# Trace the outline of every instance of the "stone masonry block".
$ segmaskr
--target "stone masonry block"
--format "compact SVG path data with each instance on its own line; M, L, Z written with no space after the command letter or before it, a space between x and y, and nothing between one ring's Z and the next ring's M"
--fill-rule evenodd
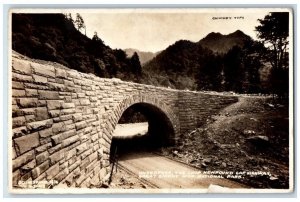
M86 127L87 126L86 121L83 121L79 122L75 124L76 130L79 130Z
M13 160L12 164L13 170L15 170L21 166L25 165L25 164L34 159L34 151L32 150L20 156Z
M66 71L58 68L55 69L55 74L57 78L67 78L67 76Z
M36 120L39 121L49 119L49 116L48 111L46 107L40 107L36 108Z
M52 91L38 90L39 98L39 99L52 100L59 100L60 98L59 93L56 91Z
M106 168L102 168L100 171L99 176L101 181L102 180L105 178L105 177L107 173L107 172Z
M80 98L84 98L85 97L85 93L77 93L77 97Z
M76 113L76 112L75 108L70 108L68 109L62 109L60 113L60 115L65 115L72 114Z
M67 103L71 103L72 101L72 97L70 96L64 96L64 101Z
M28 82L32 82L33 78L32 80L32 76L26 75L24 75L16 73L13 72L12 75L12 79L13 81Z
M45 137L49 137L49 136L53 135L52 128L50 128L43 130L39 131L39 133L40 137L45 138Z
M12 178L12 185L17 187L18 185L18 183L21 177L21 174L19 170L18 170L14 172L13 171Z
M70 130L63 133L61 133L51 137L52 141L56 144L63 142L61 141L72 136L75 136L76 132L74 129L72 130Z
M58 100L48 100L47 103L47 108L50 110L61 109L61 105L62 101Z
M68 161L68 164L69 166L77 162L81 162L80 158L79 158L75 156L71 157ZM65 157L66 157L66 156L65 155Z
M18 73L24 74L28 74L28 75L32 74L32 70L29 62L24 60L14 59L13 59L12 63L12 67L13 71L14 71Z
M13 89L12 92L12 97L25 97L26 95L26 94L25 90L21 90Z
M48 81L47 77L36 75L32 75L34 82L39 83L44 83L44 84L48 82Z
M81 77L79 73L75 71L67 71L67 78L72 78L79 79Z
M32 134L31 134L19 137L19 138L14 139L15 144L17 147L17 151L21 154L34 148L38 146L39 144L39 136L37 132Z
M31 179L31 172L28 172L24 174L23 173L20 179L21 182L24 182L29 181L30 177Z
M98 155L98 160L101 160L102 156L103 158L104 152L104 148L102 147L97 151Z
M72 117L74 122L77 122L82 120L83 118L81 113L75 113L77 114L73 114Z
M17 102L19 106L23 108L27 108L36 107L38 102L38 99L36 98L19 98L21 99L17 99Z
M38 107L46 107L46 101L44 100L38 100Z
M26 135L28 132L27 128L24 126L23 127L15 128L12 130L12 137L14 138L19 137L23 135Z
M55 78L55 71L54 67L53 67L49 65L44 65L36 63L31 63L31 65L35 73L36 74Z
M86 167L90 164L89 159L87 158L83 160L82 159L80 166L81 171L84 172L85 172Z
M28 97L37 97L38 95L38 93L36 89L25 89L26 95Z
M62 141L62 146L65 147L79 140L79 136L78 135L74 135L76 136L73 136Z
M44 162L49 158L49 154L48 151L46 151L36 156L36 161L37 165L38 165Z
M77 178L75 182L76 186L76 187L80 187L80 186L85 179L86 179L84 175L81 175L78 179Z
M27 124L27 127L29 131L38 130L39 130L51 127L53 123L53 120L51 119L47 119L49 120L45 120L36 122L32 122Z
M21 117L17 117L13 118L12 122L13 121L12 125L14 129L15 128L23 126L26 124L26 120L24 116L19 116Z
M78 155L82 153L88 149L87 143L86 142L76 147L76 149L77 155Z
M70 173L71 172L77 168L79 168L80 164L81 166L81 161L76 161L76 162L70 165L69 168Z
M12 81L12 88L15 89L24 89L24 84L20 82Z
M58 117L60 114L60 110L51 110L49 111L48 111L50 116L53 118Z
M20 169L22 172L23 173L31 171L32 169L36 167L36 161L34 158L33 160L21 167L21 169Z
M62 144L58 144L58 145L53 146L50 148L48 150L49 153L52 154L62 149Z
M61 150L60 150L57 152L51 155L50 158L51 165L52 165L58 162L63 158L64 158L64 149L63 149Z
M81 154L81 159L83 160L84 159L91 154L92 154L93 151L92 148L86 151Z
M51 143L52 146L51 139L50 137L46 137L44 138L40 138L40 144L42 145Z
M72 86L70 87L74 86L74 85L73 81L65 80L64 81L65 86Z
M94 142L98 140L98 134L97 133L91 136L91 141Z
M86 168L86 172L88 173L92 171L97 165L100 166L100 162L95 160L95 161L90 163Z
M17 156L16 151L14 147L12 147L12 157L10 158L15 159Z
M95 152L88 156L89 159L91 163L93 161L96 159L97 159L98 155L97 152Z
M64 109L75 108L75 104L73 103L62 103L62 108Z
M45 151L51 147L53 145L51 143L47 143L43 145L36 148L35 147L36 154L39 154Z
M60 121L64 121L71 120L72 119L72 115L63 115L59 117Z
M74 181L74 173L73 172L69 174L69 175L65 177L64 182L69 188L73 183Z
M59 173L59 165L58 163L54 165L49 168L46 172L46 179L49 180L53 180L55 176Z
M65 168L65 169L59 172L54 178L56 180L59 182L60 182L65 178L66 178L69 173L69 172L68 168Z
M68 167L68 161L64 161L66 160L64 159L63 158L62 163L60 161L60 170L63 170Z
M79 100L80 104L80 105L87 106L85 105L90 105L90 100L89 99L85 99L83 98Z
M32 170L32 178L35 179L42 175L49 167L49 162L48 160L46 161Z
M70 150L66 152L65 153L65 159L68 160L76 155L76 148Z
M15 117L24 115L24 112L15 104L11 105L12 107L12 117Z
M52 130L54 134L57 134L61 132L65 131L66 127L65 129L65 124L62 122L58 122L60 123L54 123L52 127Z

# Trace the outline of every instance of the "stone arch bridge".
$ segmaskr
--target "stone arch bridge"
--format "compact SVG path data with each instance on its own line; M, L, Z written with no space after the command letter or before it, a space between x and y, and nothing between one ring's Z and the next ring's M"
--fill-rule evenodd
M106 180L110 170L110 164L109 159L112 134L116 125L122 114L128 107L136 105L144 111L149 123L148 131L154 134L166 135L166 141L170 144L174 143L179 137L179 135L202 125L211 116L217 113L223 108L238 100L237 96L229 96L197 92L183 91L121 81L117 79L106 79L72 70L58 64L28 59L20 55L12 54L11 80L12 92L11 97L12 129L10 138L11 156L12 188L25 187L29 188L50 186L63 187L94 187ZM44 182L40 185L35 183Z

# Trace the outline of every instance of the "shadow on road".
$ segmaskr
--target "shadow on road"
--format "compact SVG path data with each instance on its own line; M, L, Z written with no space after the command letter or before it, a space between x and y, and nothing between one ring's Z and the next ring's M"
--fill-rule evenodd
M147 157L147 155L151 156L151 152L154 152L158 150L162 147L164 146L158 140L147 134L143 135L140 135L132 136L125 138L123 138L113 137L111 146L110 151L111 162L115 157L119 160L123 160L127 159L136 158ZM138 154L140 153L141 155L130 155L134 153Z

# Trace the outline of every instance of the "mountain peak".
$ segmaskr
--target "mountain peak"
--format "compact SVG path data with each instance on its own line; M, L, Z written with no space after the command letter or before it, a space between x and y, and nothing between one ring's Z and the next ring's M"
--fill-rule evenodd
M124 50L128 57L132 57L135 51L138 55L140 60L140 63L143 65L144 64L153 58L159 53L157 52L155 53L151 52L141 51L137 49L131 48L126 48L128 49L124 49Z
M236 30L236 31L232 33L227 35L228 36L238 36L242 37L247 36L245 33L240 30Z
M212 32L210 33L205 37L204 38L212 39L224 36L219 32Z
M250 37L240 30L236 30L236 31L227 35L223 35L220 33L211 32L205 37L198 42L200 45L211 50L216 53L220 53L223 54L227 52L234 46L238 46L242 47L244 44L245 40L249 39Z

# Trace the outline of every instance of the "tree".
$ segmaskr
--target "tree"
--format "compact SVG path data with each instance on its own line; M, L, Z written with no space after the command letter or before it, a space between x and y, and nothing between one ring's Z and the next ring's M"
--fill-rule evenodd
M92 39L92 40L99 41L100 39L98 36L97 32L95 31L93 36Z
M289 34L289 12L273 12L266 15L264 19L259 19L260 25L256 27L257 34L258 38L262 41L268 50L265 55L266 60L270 63L272 67L271 71L271 75L270 81L272 85L272 91L281 97L288 95L288 46L289 42L288 38Z
M72 17L71 13L66 13L64 14L66 19L73 23L74 23L74 21Z
M271 63L274 68L282 68L287 67L288 56L287 52L288 50L289 22L289 13L285 12L277 12L275 13L271 13L267 15L264 19L258 19L261 25L257 26L256 29L258 38L263 42L270 52L271 54L269 57Z
M224 66L225 86L225 90L228 91L242 92L242 82L244 81L245 75L244 67L243 62L243 49L238 46L233 46L224 56Z
M84 28L85 30L86 28L86 27L84 23L84 21L82 17L79 13L76 13L76 18L75 22L74 22L77 29L79 31Z
M242 83L242 86L243 92L248 93L257 93L262 91L259 72L259 68L263 67L261 55L266 50L262 43L258 42L259 41L255 41L251 40L246 40L244 46L242 50L242 60L244 68L244 79Z
M131 68L133 75L134 73L137 77L141 76L142 70L142 69L139 58L138 54L135 51L130 60L131 64ZM138 77L137 79L139 79Z
M205 59L200 61L201 65L201 66L198 70L197 74L194 76L196 76L197 88L199 90L207 90L222 91L222 79L223 81L222 71L223 67L222 60L221 56L210 53L211 54L206 55Z

